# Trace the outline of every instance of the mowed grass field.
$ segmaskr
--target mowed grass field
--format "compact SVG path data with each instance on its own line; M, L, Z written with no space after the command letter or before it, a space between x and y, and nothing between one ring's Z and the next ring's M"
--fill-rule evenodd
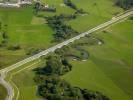
M18 8L0 8L0 22L2 22L2 25L6 25L7 33L8 37L9 37L8 41L8 45L7 47L4 48L0 48L0 69L1 69L10 65L18 61L19 61L25 57L26 51L29 48L33 48L42 49L47 48L52 45L54 45L50 42L53 40L53 30L46 24L46 20L43 18L41 18L34 16L33 11L33 6L29 7ZM80 10L80 8L84 10L84 11L88 13L84 15L78 15L78 16L75 20L67 21L65 23L72 26L75 30L79 32L83 32L89 30L89 29L98 25L110 19L116 14L122 12L123 10L113 5L113 2L109 0L81 0L83 1L78 0L74 0L72 1ZM52 16L62 14L72 14L76 11L75 10L68 7L63 4L63 0L40 0L44 3L49 5L53 5L55 6L57 10L55 13L49 12L41 12L38 14L42 15L47 16ZM8 46L17 44L21 46L21 49L16 51L7 50ZM0 42L2 41L1 34L0 35Z
M89 46L85 46L86 50L88 50L90 54L90 58L86 61L72 61L73 68L72 71L63 76L62 78L66 80L74 86L78 86L82 88L86 88L90 90L99 91L108 96L113 100L132 100L133 96L133 78L132 80L133 74L132 75L133 65L133 61L132 63L133 56L132 52L133 46L132 48L133 40L132 41L133 36L132 34L133 30L132 27L133 21L129 20L122 22L112 26L112 27L105 29L106 33L104 32L98 32L91 34L97 37L102 39L105 43L101 45ZM42 62L41 62L34 65L33 63L28 64L10 73L13 73L12 80L16 85L19 91L19 100L25 100L30 99L35 100L39 100L42 98L37 97L36 88L37 90L37 88L33 80L35 73L31 70L36 67L41 66ZM14 87L16 91L15 92L15 98L17 97L16 93L18 93L15 87Z
M7 31L9 38L9 43L12 44L17 43L23 46L35 46L33 45L42 46L47 46L52 39L52 33L53 31L46 25L45 20L40 18L36 18L33 13L33 7L23 7L25 8L13 9L0 9L0 19L3 24L7 24Z
M69 73L62 77L66 80L69 82L74 86L78 86L84 88L86 88L92 90L99 91L105 94L111 98L111 100L133 100L133 72L132 74L133 68L133 33L132 35L133 31L132 24L133 26L133 20L126 20L126 21L119 23L108 28L103 32L101 32L93 33L93 35L98 37L102 39L104 42L104 44L100 45L85 47L89 52L90 54L90 58L86 61L72 61L73 66L73 70Z
M111 19L111 18L117 14L122 12L123 11L122 9L115 6L114 7L114 3L113 0L81 0L83 1L79 0L72 0L72 2L76 4L78 8L80 8L84 10L84 11L88 13L84 15L81 15L76 19L69 22L67 23L71 25L72 25L73 28L80 32L86 31L91 28L95 27L95 26L100 24L106 21Z
M110 19L117 14L122 12L123 11L122 9L115 6L114 7L114 2L111 0L81 0L83 1L79 0L72 0L72 2L76 5L78 9L84 9L82 10L86 12L86 14L77 15L79 16L74 20L68 21L65 23L72 26L72 28L73 28L79 32L83 32L86 31L91 28L96 26L97 25L98 25ZM53 5L57 8L57 11L54 15L53 13L41 12L42 15L49 16L57 15L62 14L72 14L76 11L74 10L69 7L65 5L64 6L63 0L40 0L46 4Z
M33 13L33 7L31 6L32 7L14 8L0 8L0 22L2 23L2 27L4 27L4 25L8 25L6 27L7 30L8 42L6 47L0 47L0 63L1 67L0 68L5 68L3 67L9 66L9 65L14 63L25 57L26 51L29 48L36 48L42 49L46 48L51 45L51 42L53 38L53 31L48 26L46 23L46 21L42 18L35 17ZM11 45L20 45L21 49L16 51L8 50L6 49ZM0 44L2 40L2 39L3 38L0 38ZM0 37L2 37L1 33L0 36Z
M47 25L45 19L39 18L34 16L32 12L33 12L32 7L26 7L28 8L16 9L1 9L0 12L0 17L2 22L8 24L8 32L10 44L19 43L23 48L23 49L16 51L10 51L5 49L5 48L1 49L0 54L0 61L5 64L3 65L8 65L17 61L18 61L23 58L23 56L25 53L25 49L29 47L35 47L46 48L50 45L51 45L50 41L53 39L53 35L52 37L53 32ZM67 24L71 25L74 29L80 32L86 31L93 27L110 19L114 16L115 13L122 12L122 9L121 9L117 7L113 6L113 2L109 0L95 0L95 2L92 0L81 0L83 1L77 0L73 0L73 2L78 6L76 7L81 8L89 14L85 15L78 15L77 19L66 22L66 24ZM33 80L34 74L33 70L29 68L18 72L14 71L10 73L17 73L13 75L12 81L16 84L17 88L15 86L15 93L17 93L18 89L20 93L19 98L19 100L36 100L40 99L36 96L36 88L37 88ZM48 4L51 5L55 5L57 9L57 12L55 13L41 12L40 14L47 16L59 15L59 14L63 13L67 14L71 14L75 12L74 10L68 7L63 5L63 0L42 0L43 2ZM86 88L99 90L102 91L102 89L99 89L94 87L90 87L87 82L89 81L85 82L87 83ZM77 71L81 72L80 65L83 62L79 62L79 69L77 69ZM71 73L76 70L74 66L73 71L68 74L71 78ZM108 79L109 82L106 83L111 83L107 76L103 79ZM88 67L82 70L86 70L85 72L82 72L83 73L85 74L87 70ZM110 92L108 94L115 98L113 94L112 96ZM99 7L98 9L95 5L94 7L95 3ZM73 64L75 63L77 67L77 63L78 62L73 62ZM73 77L77 75L76 72L73 76ZM88 72L85 76L86 76L86 80L88 76L87 77ZM82 82L81 81L77 82L82 84ZM114 84L114 88L112 89L117 88ZM80 87L83 87L84 83L83 85L80 85ZM77 85L73 83L74 87L75 86ZM27 64L23 66L27 67ZM76 77L74 80L73 78L73 82L75 81ZM93 81L92 83L97 83ZM67 79L67 76L64 77ZM112 84L114 83L111 80ZM107 90L106 88L105 86L105 90ZM120 93L118 97L120 97ZM88 62L87 64L84 65L88 65ZM34 66L37 67L37 66L38 65ZM125 93L121 92L123 93L122 95ZM105 76L107 75L102 75ZM16 99L16 94L15 96ZM93 70L93 66L92 67Z

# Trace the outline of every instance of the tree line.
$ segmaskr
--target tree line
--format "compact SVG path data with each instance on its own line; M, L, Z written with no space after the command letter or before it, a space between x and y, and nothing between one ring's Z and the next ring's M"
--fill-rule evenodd
M65 5L66 5L75 10L77 11L74 13L81 14L85 14L86 13L83 9L79 9L71 0L63 0Z
M133 0L115 0L115 5L120 6L122 8L127 10L128 9L132 8L133 6Z
M46 62L44 66L43 67L34 69L34 70L36 74L34 78L34 80L36 83L38 87L37 92L37 94L43 98L43 99L50 100L109 100L109 98L101 93L97 91L93 91L76 87L73 86L64 80L60 78L62 75L66 74L72 70L72 66L67 59L58 55L54 53L53 55L49 55L49 56L45 58Z
M53 29L54 33L54 37L55 41L61 41L71 37L73 35L79 33L73 29L70 25L66 25L64 22L67 18L67 20L74 19L77 17L74 15L70 15L66 16L62 14L58 16L46 17L46 21L47 20L49 26Z

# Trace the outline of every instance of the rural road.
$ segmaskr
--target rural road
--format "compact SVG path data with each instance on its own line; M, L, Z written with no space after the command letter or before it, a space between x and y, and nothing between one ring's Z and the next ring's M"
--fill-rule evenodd
M98 25L98 26L93 28L86 32L80 34L74 37L63 42L58 44L43 51L39 53L25 59L12 65L1 70L0 71L0 82L7 90L8 94L6 100L12 100L14 95L14 90L10 84L5 80L5 78L8 72L9 72L25 64L41 57L42 56L46 55L51 52L53 52L57 49L63 47L64 45L68 45L69 43L74 42L74 41L86 36L87 35L98 30L106 27L125 18L131 15L133 15L133 11L128 11L130 12L124 13L124 14L114 18L102 24Z
M18 0L18 2L14 3L7 2L1 3L0 2L0 7L19 7L24 4L32 5L31 4L33 3L29 1L24 1Z

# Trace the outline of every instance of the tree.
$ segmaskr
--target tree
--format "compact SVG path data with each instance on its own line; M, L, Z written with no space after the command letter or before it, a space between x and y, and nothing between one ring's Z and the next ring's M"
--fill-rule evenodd
M6 32L4 31L2 34L3 39L7 39L8 37Z
M133 7L133 0L115 0L115 5L120 6L120 7L125 9L129 9Z
M71 26L67 25L64 24L64 20L70 17L68 15L67 18L63 15L62 14L58 16L48 17L46 18L49 26L53 29L55 33L54 32L54 37L56 41L60 41L68 38L72 36L72 34L76 34L79 33L74 30L74 28L73 30Z
M50 74L59 74L62 66L62 64L59 56L55 55L54 56L50 56L47 58L46 65L46 71Z
M69 83L64 80L63 81L60 77L61 74L62 76L62 72L65 72L66 68L70 68L66 66L70 66L70 65L67 59L63 58L62 60L61 57L55 54L53 55L49 55L46 59L46 66L44 68L40 68L36 71L42 72L42 74L37 74L37 75L34 79L35 81L38 85L38 91L39 97L40 95L43 99L50 100L109 100L108 97L104 96L102 93L98 92L89 91L89 90L71 86Z

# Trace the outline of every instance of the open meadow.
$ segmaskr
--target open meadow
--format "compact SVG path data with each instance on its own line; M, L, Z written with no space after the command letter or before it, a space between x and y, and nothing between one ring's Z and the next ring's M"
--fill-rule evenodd
M83 47L90 53L88 61L71 61L73 66L73 70L62 77L64 79L74 86L77 86L91 90L99 91L108 96L113 100L133 100L133 81L132 77L133 77L132 71L133 61L132 63L133 57L132 53L133 47L133 35L130 33L133 33L132 24L133 26L133 20L128 20L121 23L116 24L109 28L105 29L105 31L98 32L91 34L103 40L104 42L102 45L88 46ZM28 50L32 48L36 49L43 50L55 44L52 43L54 31L49 27L45 19L45 18L38 17L34 15L33 6L27 6L25 7L8 9L10 8L0 8L0 18L1 26L6 30L7 38L5 45L0 47L0 69L8 66L29 56L26 54ZM112 19L112 17L124 11L121 8L114 6L112 0L73 0L77 7L83 9L87 14L78 15L76 19L68 21L65 21L66 24L71 25L72 28L79 32L83 32L88 30L108 20ZM10 72L7 78L7 80L11 82L15 90L15 95L14 100L18 97L18 100L37 100L42 99L37 96L37 86L33 79L35 75L34 71L32 69L39 66L40 67L43 62L34 61L30 63ZM39 15L44 16L51 16L63 14L74 14L75 10L63 4L63 0L40 0L43 2L50 5L54 5L58 10L55 12L39 12ZM21 49L17 50L10 50L9 48L15 45L19 45ZM0 34L0 43L4 42L3 41L2 34Z
M53 31L47 24L46 20L43 18L38 17L34 15L33 6L28 7L27 5L26 7L18 8L0 8L0 18L1 26L6 32L8 38L5 42L2 38L2 34L0 37L0 41L1 43L5 43L6 41L6 46L0 48L0 69L1 69L10 65L26 57L26 53L27 53L29 49L41 50L47 48L52 45L51 41L53 40ZM119 8L113 5L113 2L109 0L94 0L96 1L91 0L87 0L81 1L77 0L73 0L73 3L75 3L79 9L83 9L88 14L79 15L76 19L69 21L64 22L69 25L77 31L79 32L83 32L88 30L93 27L110 19L117 14L123 11ZM63 14L72 14L76 11L75 10L63 4L63 0L52 0L54 1L49 0L43 1L45 0L40 0L46 4L53 5L55 6L57 10L54 14L54 12L40 12L39 15L48 16L58 15ZM10 47L17 46L15 45L20 46L21 49L17 50L9 50Z
M126 21L119 23L108 28L104 29L104 31L93 33L92 35L99 38L103 40L104 42L102 45L84 46L85 49L89 51L89 59L86 61L71 61L73 67L72 71L71 71L62 77L64 79L70 83L74 86L77 86L82 88L86 88L90 90L99 91L108 96L113 100L132 100L133 96L133 81L132 77L133 77L132 71L133 61L132 63L133 56L132 52L133 48L132 45L133 41L132 40L133 36L132 34L133 30L131 26L133 22L132 20L126 20ZM19 100L27 100L27 98L31 98L34 100L38 100L40 99L37 95L36 90L37 88L34 81L33 82L34 75L34 71L32 70L36 67L41 67L43 62L45 61L41 62L36 61L26 65L22 66L21 70L17 69L13 71L8 76L12 75L12 81L17 87L18 88L15 92L15 98L18 97L18 91L19 89ZM34 96L35 99L33 99Z
M122 12L123 10L120 8L114 5L114 2L110 0L81 0L83 1L79 0L72 0L72 1L77 7L77 8L82 9L84 9L82 10L86 12L86 14L82 14L78 16L75 20L67 21L66 24L70 25L76 30L79 32L83 32L86 31L91 28L96 26L97 25L98 25L110 19L114 16ZM76 11L73 9L72 9L69 7L65 5L64 6L63 0L52 0L54 1L48 0L40 0L43 2L50 5L53 5L57 8L57 12L55 14L47 12L42 12L41 15L48 16L52 16L56 14L56 15L63 14L72 14Z
M44 18L36 17L33 12L33 6L26 6L28 7L16 8L0 8L0 18L1 26L6 32L8 39L6 42L8 42L5 47L0 47L0 68L3 68L8 66L26 57L26 54L29 49L33 49L37 50L44 49L52 45L51 41L53 40L53 33L54 33L50 27L45 23L47 23L45 19ZM77 1L79 0L73 0L73 2L79 8L84 10L88 14L79 15L76 19L69 21L66 22L66 24L71 25L72 28L79 32L83 32L88 30L93 27L110 19L115 15L123 11L119 8L113 5L113 2L109 0L96 0L95 2L91 0ZM42 0L43 3L55 6L57 10L54 14L54 12L40 12L40 15L46 16L50 16L64 14L73 14L75 11L71 8L63 4L63 0L56 0L50 1L52 0L45 0L47 1ZM7 49L11 47L15 45L19 45L21 49L20 50L12 51L14 50L9 50ZM1 34L0 35L0 42L4 42L3 41Z
M90 58L86 61L72 61L73 66L73 70L69 73L62 77L68 81L75 86L80 86L78 87L86 88L102 92L109 96L112 100L132 100L133 98L133 78L132 80L133 74L132 72L133 68L133 61L132 63L133 57L133 52L132 54L133 48L133 27L132 29L133 21L131 20L127 20L125 21L117 24L100 32L93 33L94 36L98 37L104 41L105 42L101 45L100 45L85 47L89 52L90 54Z
M2 25L1 26L5 28L7 36L8 36L7 42L5 45L7 46L1 46L0 49L0 64L1 68L8 66L20 60L26 56L26 51L31 48L40 49L44 49L49 46L50 46L51 42L53 37L52 38L53 31L49 28L47 24L45 24L45 20L40 18L35 17L33 13L33 7L31 6L32 7L16 8L11 8L13 9L5 8L0 8L0 21ZM17 50L9 50L8 48L15 45L19 45L21 49ZM2 34L0 34L0 39L1 43L3 41Z

